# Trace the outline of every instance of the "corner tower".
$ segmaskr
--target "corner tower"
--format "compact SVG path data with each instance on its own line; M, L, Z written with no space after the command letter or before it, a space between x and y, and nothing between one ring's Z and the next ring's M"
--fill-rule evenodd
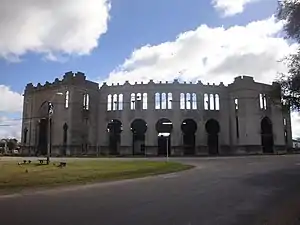
M48 143L51 143L51 155L65 155L74 154L78 151L82 152L86 150L87 155L87 149L96 149L97 117L98 103L98 84L87 80L84 73L78 72L74 74L73 72L66 72L62 80L57 79L52 83L47 82L43 85L39 84L35 86L31 83L26 86L24 93L23 118L22 127L22 136L23 154L36 155L40 154L45 155ZM53 109L49 118L49 102L51 102Z

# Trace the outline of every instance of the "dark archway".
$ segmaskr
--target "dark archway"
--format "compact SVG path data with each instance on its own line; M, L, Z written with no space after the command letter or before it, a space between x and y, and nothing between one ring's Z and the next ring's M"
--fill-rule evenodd
M195 154L195 150L196 142L195 134L197 130L197 123L192 119L187 119L183 121L181 125L181 128L183 135L184 155L193 155Z
M64 123L63 128L63 144L62 155L65 156L67 155L67 150L68 134L68 127L67 123Z
M132 142L133 140L133 155L145 154L145 134L147 130L147 124L144 120L140 119L135 119L131 124L131 129L133 137Z
M47 154L48 138L48 127L49 123L48 122L48 118L44 118L40 120L39 119L38 130L39 128L38 137L38 142L37 155L45 155Z
M28 131L27 127L25 127L23 133L24 137L23 142L25 144L27 144L27 135Z
M208 151L210 155L217 155L219 152L219 140L218 135L220 131L220 126L218 122L219 121L213 120L215 119L211 119L206 122L205 127L207 134L208 134L207 139Z
M107 131L109 135L109 154L114 155L120 154L119 153L119 148L121 141L121 133L123 129L122 127L122 123L118 120L114 119L110 121L107 126Z
M173 125L171 121L170 120L166 118L161 118L163 119L158 120L156 124L156 129L158 133L158 155L167 155L167 150L169 155L170 155L171 151L171 134L173 129Z
M273 137L273 129L271 120L267 117L264 117L261 122L261 141L263 149L263 153L273 153L274 140Z
M48 141L52 141L50 140L48 140L50 135L48 135L50 129L51 131L51 125L49 130L49 117L48 111L49 111L48 105L48 101L44 101L40 106L38 113L40 119L38 123L38 139L36 155L47 155L47 153ZM51 123L51 119L50 118L50 123Z

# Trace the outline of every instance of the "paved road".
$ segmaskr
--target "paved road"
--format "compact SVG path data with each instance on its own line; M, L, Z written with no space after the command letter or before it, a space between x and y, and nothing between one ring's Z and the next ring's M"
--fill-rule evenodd
M200 158L170 159L197 165L195 169L176 174L126 181L91 185L83 187L65 188L52 191L47 191L0 197L1 224L18 225L33 225L37 224L48 225L59 225L63 224L80 225L196 225L232 225L237 224L248 225L263 224L264 220L274 221L267 224L285 224L281 221L294 217L300 210L300 164L300 155L290 156L273 156L222 158Z

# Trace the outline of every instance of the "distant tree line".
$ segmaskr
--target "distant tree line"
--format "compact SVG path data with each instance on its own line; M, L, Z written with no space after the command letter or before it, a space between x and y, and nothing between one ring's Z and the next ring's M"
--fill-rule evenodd
M3 152L5 149L6 146L7 150L12 151L10 150L15 150L18 146L18 140L14 138L9 139L9 138L5 139L1 139L0 142L0 152Z

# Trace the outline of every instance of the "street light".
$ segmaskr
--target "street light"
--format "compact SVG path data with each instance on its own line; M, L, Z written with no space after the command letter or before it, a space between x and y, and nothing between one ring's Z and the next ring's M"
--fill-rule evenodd
M51 142L51 116L53 115L54 111L53 105L52 102L57 95L58 95L62 96L63 94L62 92L59 92L55 93L51 98L49 102L48 100L48 137L47 154L47 164L51 163L50 162L50 158Z

